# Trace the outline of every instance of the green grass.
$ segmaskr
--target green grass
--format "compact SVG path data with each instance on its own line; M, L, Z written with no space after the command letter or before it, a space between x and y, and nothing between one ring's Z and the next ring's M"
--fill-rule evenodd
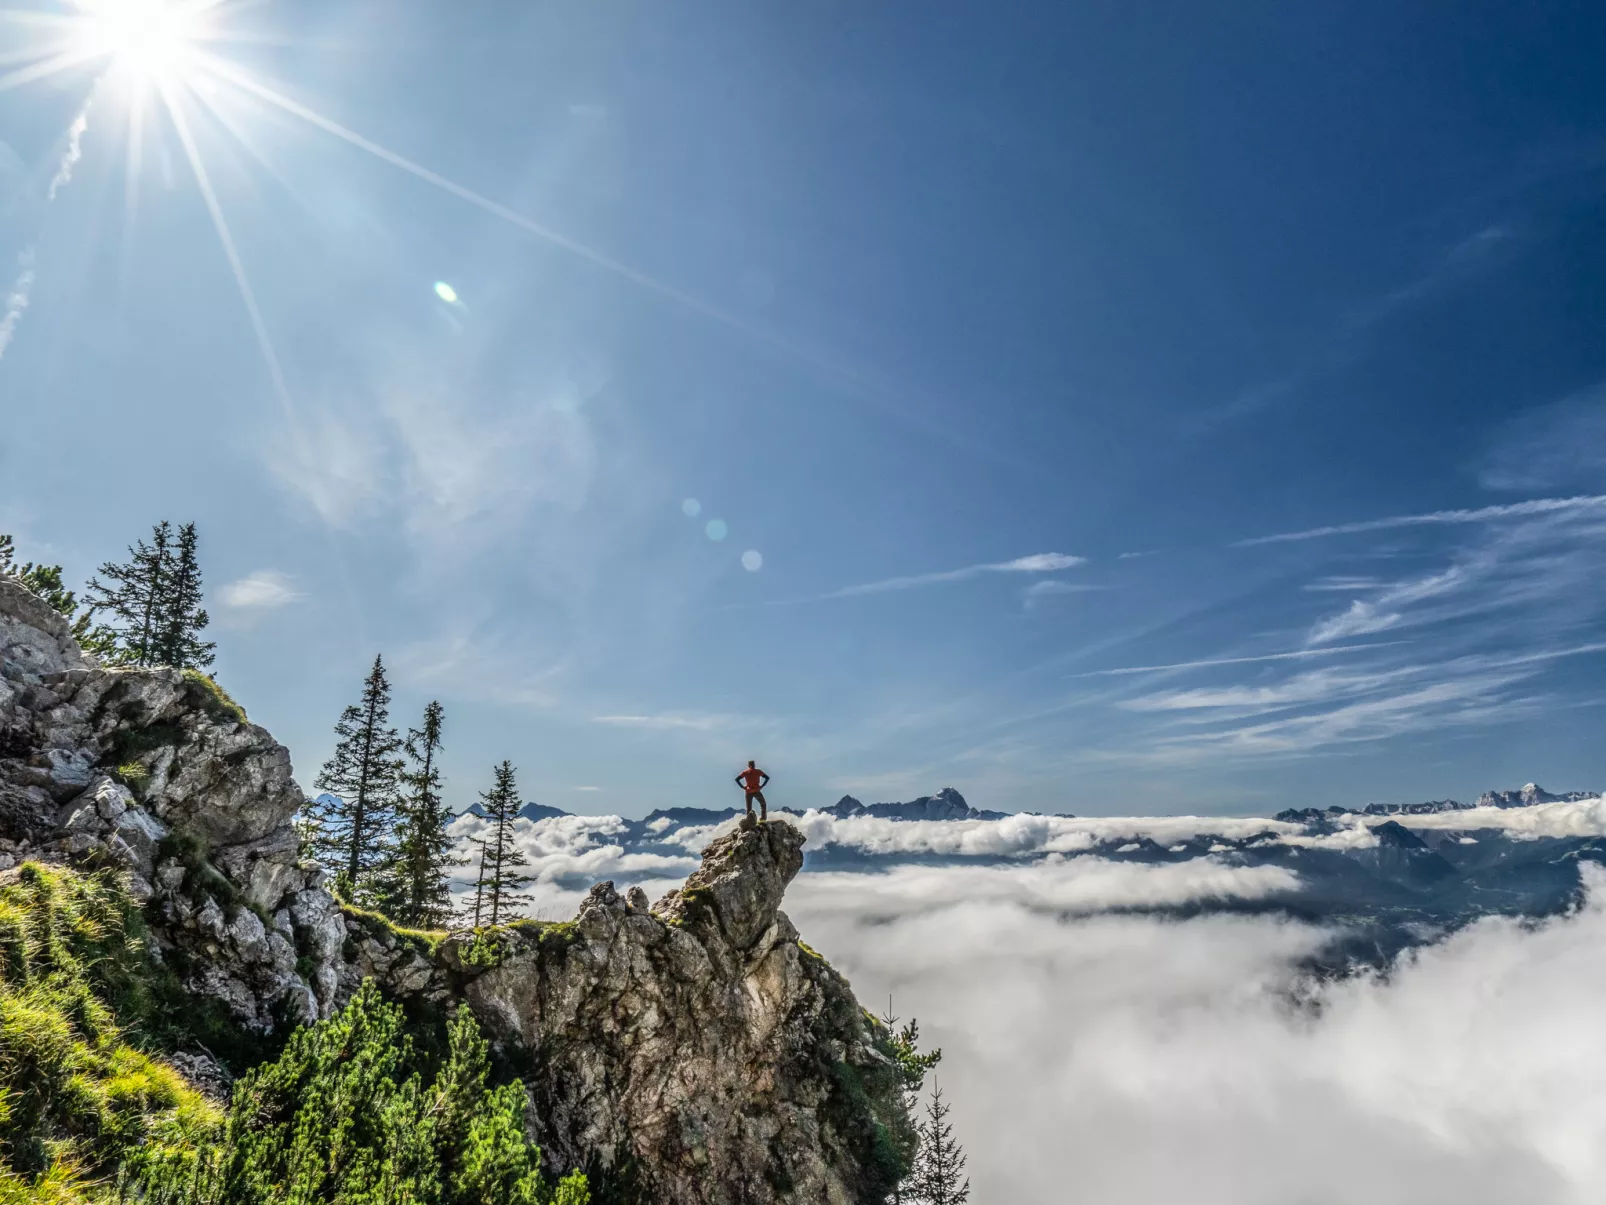
M409 928L395 923L382 913L340 901L340 909L345 916L356 921L371 935L378 939L388 935L397 943L427 957L432 957L449 934L449 930L430 930Z
M200 689L203 695L202 704L209 714L222 721L243 724L248 722L245 710L210 676L197 669L187 668L181 671L184 680Z
M151 777L149 769L137 760L130 760L117 766L113 774L127 787L137 799L143 799Z
M143 974L150 968L138 936L137 913L120 882L108 874L84 875L63 868L28 863L0 877L0 1205L23 1201L89 1202L96 1199L96 1184L136 1150L201 1140L221 1124L222 1114L171 1068L150 1053L136 1025L155 1001ZM119 1021L120 1010L136 1020L128 1030Z
M530 918L521 918L508 923L505 928L517 934L533 937L543 952L555 952L564 950L581 940L578 925L575 921L549 921Z

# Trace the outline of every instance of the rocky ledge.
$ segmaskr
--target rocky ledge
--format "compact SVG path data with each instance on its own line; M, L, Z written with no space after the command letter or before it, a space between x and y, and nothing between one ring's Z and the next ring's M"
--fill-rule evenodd
M395 997L438 1010L465 999L533 1097L532 1122L552 1168L585 1167L605 1199L666 1205L871 1204L887 1199L912 1136L889 1034L857 1004L845 980L803 945L779 903L802 865L803 835L785 821L743 826L713 841L685 885L652 905L639 887L594 886L571 922L520 921L493 929L438 935L413 934L338 903L321 868L300 858L292 818L302 802L287 752L201 674L101 668L82 654L61 617L11 579L0 577L0 872L28 857L123 869L144 907L153 955L175 968L187 990L222 1003L242 1027L263 1031L329 1016L370 975Z
M541 1142L560 1166L588 1163L601 1180L634 1180L639 1199L669 1205L786 1201L843 1204L885 1199L890 1136L905 1129L895 1067L883 1050L886 1031L866 1017L843 979L804 946L780 906L783 890L802 865L803 834L786 822L774 821L716 838L685 885L650 907L639 887L621 896L610 882L594 886L572 923L511 925L491 967L479 968L483 953L458 934L440 954L464 979L463 992L486 1027L514 1051L535 1090Z

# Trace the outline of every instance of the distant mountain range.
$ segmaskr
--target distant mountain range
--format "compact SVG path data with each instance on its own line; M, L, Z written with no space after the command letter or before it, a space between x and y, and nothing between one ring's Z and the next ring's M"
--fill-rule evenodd
M1400 951L1490 914L1535 917L1554 915L1578 903L1586 863L1606 867L1606 798L1577 790L1554 794L1531 782L1518 790L1488 791L1471 804L1450 800L1344 808L1290 808L1272 817L1083 817L1000 812L974 808L952 787L908 802L866 804L851 796L806 813L782 808L807 835L805 871L886 872L898 867L1062 866L1069 882L1084 864L1108 876L1112 864L1133 866L1132 882L1188 879L1222 885L1190 890L1188 903L1078 904L1079 910L1137 910L1183 916L1207 912L1275 914L1323 925L1337 935L1318 963L1380 962ZM532 802L520 813L534 825L528 836L532 872L560 886L581 890L600 878L636 881L679 876L722 824L740 815L742 809L668 808L638 819L576 815Z
M1326 809L1309 808L1285 810L1276 814L1275 820L1290 822L1313 822L1336 816L1353 815L1379 816L1386 815L1419 815L1487 808L1507 809L1559 802L1575 802L1595 797L1595 793L1574 791L1554 796L1536 783L1529 783L1518 790L1484 792L1474 804L1449 799L1410 804L1371 803L1357 810L1333 806Z
M840 819L857 815L905 821L986 820L1002 820L1011 813L972 808L957 789L948 787L931 796L924 796L908 802L865 804L850 795L844 795L836 804L817 810ZM687 807L655 810L639 821L624 821L628 825L640 825L650 832L663 832L662 821L668 820L676 827L714 825L738 815L743 808L708 809ZM520 808L519 815L532 821L573 815L560 809L531 802ZM484 816L482 806L476 803L464 810L468 814ZM794 808L776 808L777 813L799 816L806 813Z

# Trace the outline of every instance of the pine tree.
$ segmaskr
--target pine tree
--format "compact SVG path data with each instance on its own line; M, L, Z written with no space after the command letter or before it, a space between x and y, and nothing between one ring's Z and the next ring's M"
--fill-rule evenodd
M439 759L444 709L437 700L426 706L422 727L410 730L404 745L409 764L400 777L402 789L394 862L387 887L384 911L401 924L425 929L447 926L452 916L450 885L447 868L464 862L452 855L452 841L446 829L452 818L442 798Z
M940 1086L935 1086L926 1110L927 1118L920 1128L920 1148L913 1175L909 1181L905 1199L923 1205L963 1205L968 1201L970 1189L968 1178L961 1178L967 1158L954 1136L948 1117L950 1110L943 1098Z
M476 929L480 928L482 923L486 882L487 843L480 839L470 839L470 844L477 846L479 850L479 862L475 885L474 904L472 914L472 926Z
M942 1060L941 1049L920 1052L918 1021L912 1018L900 1027L889 995L888 1008L879 1018L888 1035L879 1047L890 1059L900 1078L900 1110L882 1120L888 1134L911 1176L914 1170L914 1161L920 1147L920 1131L915 1120L920 1092L926 1075ZM905 1205L909 1182L907 1178L893 1187L892 1205Z
M393 855L388 841L397 811L398 780L403 742L389 721L390 688L378 655L366 680L360 703L346 707L336 725L337 747L316 778L315 786L338 797L339 802L319 811L312 819L312 840L317 855L338 865L340 886L351 897L372 898L377 885L375 881Z
M479 879L476 885L476 925L478 925L481 901L489 905L489 925L497 925L504 912L511 912L514 906L529 900L519 891L534 880L517 872L517 867L528 865L528 859L514 842L513 825L521 805L511 764L505 760L495 770L495 781L491 790L481 793L480 799L492 828L482 839L482 853Z
M152 638L154 663L181 668L202 668L213 663L215 643L200 640L198 633L209 624L208 614L202 607L202 578L197 556L197 535L195 523L191 522L180 527L170 567L163 584Z
M111 659L136 666L158 665L157 647L163 624L163 607L173 562L171 523L165 520L153 527L151 544L147 545L143 539L129 548L130 559L125 565L107 561L99 570L110 585L93 576L88 584L91 615L106 611L114 618L108 629L114 633L119 645Z

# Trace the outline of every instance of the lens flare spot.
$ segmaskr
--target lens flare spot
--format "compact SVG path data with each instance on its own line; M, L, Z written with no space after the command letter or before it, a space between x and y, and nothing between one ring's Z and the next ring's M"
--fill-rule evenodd
M710 520L706 525L705 529L708 539L715 541L722 541L728 536L728 525L724 520L716 518Z
M442 281L437 281L433 286L435 294L444 302L448 304L458 304L459 296L456 290L449 283Z
M701 503L695 498L687 498L681 503L681 508L684 514L688 517L697 517L701 511Z
M742 553L741 562L745 570L751 573L757 573L763 566L763 556L759 551L750 549Z

